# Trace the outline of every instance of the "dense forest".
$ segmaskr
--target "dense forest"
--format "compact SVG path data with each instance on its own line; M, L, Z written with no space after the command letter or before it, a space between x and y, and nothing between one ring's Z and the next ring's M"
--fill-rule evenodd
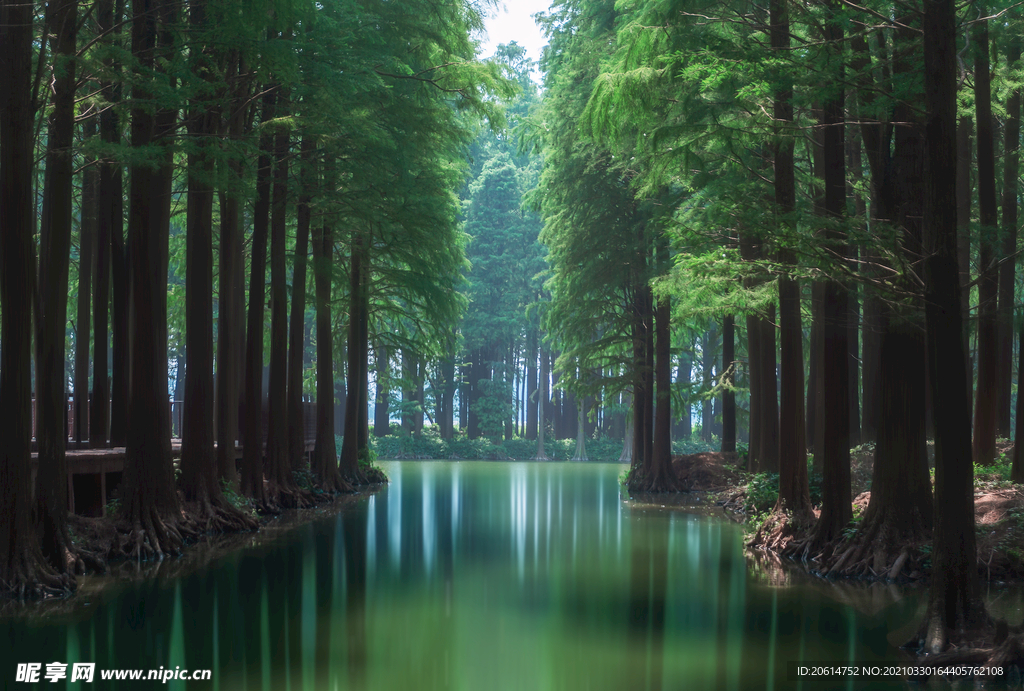
M0 584L21 596L63 593L98 556L73 544L68 532L67 448L126 447L119 524L121 557L162 559L201 533L256 527L225 495L241 494L263 513L311 504L315 493L344 492L386 480L373 463L376 437L534 441L541 461L546 437L576 439L576 459L597 439L619 440L630 491L683 490L671 467L672 443L696 435L746 454L747 469L780 477L777 523L759 539L789 535L787 554L820 559L837 573L866 562L895 579L907 558L903 545L933 535L932 601L923 635L928 650L944 649L951 633L983 620L976 590L972 473L997 459L996 440L1021 431L1014 376L1018 226L1021 26L1015 7L933 0L899 3L565 0L537 17L550 42L538 66L513 42L486 59L479 55L482 4L444 0L253 3L248 0L57 0L37 3L0 2L0 417ZM876 445L871 505L852 534L850 448L864 442ZM302 403L316 402L315 446L306 465ZM820 516L811 512L809 474L822 474ZM1024 480L1024 459L1014 450L1013 481ZM929 468L928 439L934 439L934 488ZM181 439L180 461L172 461L172 435Z

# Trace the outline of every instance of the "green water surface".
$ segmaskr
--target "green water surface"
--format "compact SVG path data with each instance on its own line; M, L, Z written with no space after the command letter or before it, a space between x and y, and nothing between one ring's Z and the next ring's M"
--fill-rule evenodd
M4 618L10 645L0 653L0 688L146 689L165 688L291 690L322 689L594 689L724 689L907 688L902 680L865 679L795 680L791 663L896 662L900 653L888 642L894 629L913 623L920 596L888 589L837 596L827 587L776 585L790 580L747 565L741 528L724 520L627 500L618 483L622 464L460 462L384 462L390 486L310 524L242 539L244 546L193 565L106 586L103 578L87 579L73 607ZM92 683L16 683L17 662L96 662L98 678ZM211 669L208 682L101 681L99 669Z

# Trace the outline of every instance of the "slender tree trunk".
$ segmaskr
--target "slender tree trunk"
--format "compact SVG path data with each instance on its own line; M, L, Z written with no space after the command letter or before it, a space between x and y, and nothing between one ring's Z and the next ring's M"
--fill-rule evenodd
M274 134L274 167L272 191L270 233L270 307L271 313L268 394L268 430L265 467L271 501L292 505L297 499L291 475L292 470L288 450L287 363L288 336L286 257L288 166L290 143L289 133L282 128ZM278 96L277 109L279 116L288 112L288 98L285 93Z
M90 443L93 448L107 445L110 418L110 383L108 379L108 323L111 271L111 242L114 237L121 237L122 194L120 166L104 158L100 164L96 236L94 308L93 390L90 414ZM113 0L99 0L96 7L98 30L110 36L114 25L120 22L121 12L115 17ZM113 143L118 138L118 119L115 107L102 109L99 118L101 140L107 144ZM120 100L121 87L119 83L101 82L101 88L112 105ZM117 65L112 58L106 61L105 68L112 73Z
M239 478L236 468L235 445L239 437L239 403L241 396L241 377L244 360L239 355L244 346L244 291L241 285L244 279L243 240L241 206L238 190L242 175L242 161L233 157L225 165L228 182L227 189L220 196L220 232L218 278L219 299L218 312L216 391L216 425L218 477L238 490ZM234 92L231 102L231 114L226 123L229 140L235 142L242 138L247 110L248 80L243 78L240 57L236 52L230 55L227 81Z
M849 351L848 356L848 370L849 382L848 387L850 398L849 406L850 420L850 446L856 446L862 443L861 431L859 366L860 356L859 340L860 330L860 303L857 296L858 292L856 286L849 286L849 313L847 322ZM850 245L851 269L855 271L858 257L858 248Z
M960 287L958 278L956 212L956 17L954 0L926 0L923 14L925 83L927 113L924 176L924 264L926 319L935 424L935 504L943 509L935 512L933 564L928 613L922 627L925 650L936 653L945 648L950 634L971 624L979 611L977 600L977 555L975 541L969 391L962 337Z
M300 183L303 191L297 206L296 242L292 286L292 300L289 329L289 339L287 369L287 419L288 461L292 469L302 468L305 464L305 437L303 407L303 380L306 292L306 268L311 218L310 206L316 175L313 159L313 142L308 135L304 135L300 147Z
M653 448L655 384L654 376L655 360L655 346L653 294L649 286L645 286L643 292L644 307L643 312L643 329L645 360L644 373L645 377L644 396L642 402L644 407L643 454L644 464L650 463L653 452Z
M972 194L971 173L974 169L974 158L971 143L971 136L974 130L974 122L969 115L963 115L957 124L956 133L956 238L957 265L960 273L960 285L968 287L971 283L971 206ZM974 366L972 361L970 344L971 338L971 291L966 288L960 292L960 318L963 323L964 365L969 377L973 378ZM967 386L967 407L974 410L974 386Z
M779 311L781 356L779 446L779 507L796 513L810 508L806 458L804 419L802 331L800 308L800 287L795 280L782 276L779 281ZM793 138L788 136L778 139L774 146L774 198L780 223L788 230L793 222L791 217L795 210L796 189ZM770 4L771 44L773 51L788 51L790 46L790 30L787 0L772 0ZM790 126L794 117L791 86L784 82L774 94L773 114L780 127ZM792 252L784 250L779 255L780 265L794 265L796 260Z
M779 416L776 348L775 332L776 312L774 304L768 306L768 314L766 318L759 318L761 358L760 370L762 381L759 387L762 400L761 439L761 449L759 453L761 467L764 471L774 473L779 469L778 454Z
M318 223L314 232L313 243L313 267L315 282L316 322L316 360L317 376L316 439L311 462L311 471L326 491L351 491L351 486L342 479L338 469L338 454L335 441L334 398L333 332L331 322L331 299L334 241L331 220L326 218L323 223Z
M242 493L251 498L259 505L266 505L267 497L264 487L262 461L263 457L262 395L263 344L266 286L266 264L271 196L271 148L273 140L269 132L264 131L260 138L255 187L256 195L253 214L252 253L249 287L249 299L247 319L244 384L243 453L241 472ZM264 91L261 116L264 122L270 122L275 116L276 97L272 88Z
M363 430L368 416L366 396L367 381L366 340L368 336L366 306L366 256L370 241L364 232L352 231L350 270L350 299L348 349L348 402L346 409L345 426L340 464L340 471L344 479L355 486L365 484L369 481L368 470L360 463L367 460L368 446Z
M193 100L188 119L188 132L196 148L188 157L188 178L186 236L186 297L185 366L188 373L185 384L182 429L181 485L186 500L198 502L201 513L209 516L221 497L214 446L213 311L211 300L213 293L213 221L214 191L212 183L214 161L210 152L210 138L216 135L219 114L202 95ZM206 2L202 0L190 4L190 23L193 29L201 31L206 27ZM193 70L204 73L209 57L198 51L193 58Z
M821 410L823 437L821 448L816 447L815 452L820 455L823 469L822 506L813 541L817 545L824 545L839 538L852 517L850 470L848 368L849 353L847 320L849 316L848 290L838 280L827 280L823 289L822 336L822 388L826 393L825 402ZM829 218L838 219L843 216L845 206L844 93L840 91L822 105L824 189L824 211ZM843 38L843 30L833 15L824 26L825 40L835 52ZM833 245L841 261L845 254L844 239L838 231L829 229L823 237ZM836 5L830 5L830 13L834 13Z
M819 402L818 398L820 375L819 366L821 346L821 281L813 281L810 286L811 298L811 322L809 338L805 416L807 451L812 454L817 454L816 446L820 440L819 435L818 412ZM820 473L820 455L815 455L814 460L815 471Z
M99 170L95 160L91 156L87 161L83 176L79 256L79 280L75 343L74 414L73 436L76 442L80 443L89 439L89 380L91 335L92 279L96 261L95 243L97 224L97 208L99 204ZM89 117L83 127L83 137L90 138L96 134L97 117Z
M163 146L173 130L176 113L166 110L152 111L153 95L146 90L146 80L139 80L133 88L131 137L133 148L160 146L158 167L133 163L130 176L129 259L131 268L130 315L131 332L129 394L122 516L132 526L136 541L129 555L134 558L179 553L186 537L175 487L170 444L170 420L167 393L167 247L170 220L171 150ZM177 10L161 0L133 0L132 50L142 70L151 69L173 49L168 29Z
M471 405L470 401L471 399L470 387L471 369L467 364L460 367L459 384L459 399L460 403L459 414L459 424L460 432L464 434L468 434L469 422L469 413Z
M538 376L537 364L538 346L538 333L536 327L531 326L528 334L527 355L528 361L526 373L526 394L527 398L525 435L527 439L533 440L537 439L537 420L539 399L537 382Z
M723 381L722 404L723 416L721 444L721 452L732 453L736 451L736 402L733 388L735 384L735 317L730 314L723 318L722 375Z
M644 451L643 436L644 424L643 419L645 411L641 402L644 396L645 377L643 375L643 369L645 362L644 340L641 332L642 327L638 312L634 320L632 339L634 375L632 415L632 438L633 446L631 456L631 467L630 474L641 472L643 465Z
M376 368L376 380L374 423L374 436L379 438L387 436L390 431L390 416L389 405L390 393L389 356L387 350L383 345L378 343L375 348Z
M402 386L402 429L404 435L410 435L414 433L416 416L415 409L417 404L416 395L416 386L415 382L417 369L416 356L409 348L403 348L401 352Z
M1014 298L1018 210L1017 200L1018 188L1021 98L1021 89L1013 89L1006 103L1002 214L1002 241L998 296L998 362L997 371L998 394L997 436L1007 439L1011 433L1011 421ZM1021 58L1021 40L1019 35L1014 34L1010 39L1007 58L1011 68L1016 69Z
M685 348L681 354L677 382L684 387L683 394L684 402L680 413L679 438L688 441L692 435L692 427L690 397L689 387L691 382L692 358L692 354L689 349L692 344L687 343Z
M706 443L710 443L712 439L713 417L713 401L709 394L713 389L715 384L714 377L716 361L715 354L717 342L716 326L714 322L710 322L702 340L702 388L706 394L702 402L701 428L701 439Z
M50 40L54 63L52 77L53 106L49 117L48 146L40 238L38 285L36 289L36 375L38 470L36 477L36 500L43 556L57 573L69 573L68 553L72 548L67 526L68 492L65 449L68 435L66 418L65 337L73 208L73 151L77 4L75 0L53 0L48 9ZM88 304L88 291L83 291L80 298Z
M455 356L454 352L450 352L442 358L440 365L442 380L440 398L443 404L443 415L441 415L441 438L448 440L454 438L454 396L456 388L456 375ZM454 332L449 350L454 351Z
M994 460L998 395L997 362L998 355L997 320L998 273L994 266L997 249L997 216L993 122L991 107L991 84L988 27L987 20L982 20L973 26L972 36L975 52L975 111L977 122L977 156L980 234L979 248L978 365L977 394L975 398L973 452L974 462L988 464Z
M31 96L33 45L33 4L0 0L0 128L0 243L0 380L0 415L4 422L4 443L0 445L0 586L5 594L21 597L63 592L64 587L43 559L32 514L30 443L32 432L31 394L31 302L25 298L25 286L34 285L33 228L33 105Z
M540 375L538 393L538 424L537 447L536 453L533 460L544 461L552 460L546 454L544 445L546 426L545 411L548 398L548 379L549 375L548 364L548 354L542 345L540 349Z
M646 474L646 489L653 491L673 491L677 489L676 479L671 464L671 362L670 327L671 309L668 297L662 296L657 301L655 317L655 371L656 401L652 451L649 467ZM667 260L667 245L659 248L659 253Z
M1011 482L1018 484L1024 484L1024 430L1024 404L1018 400L1015 417L1015 431L1011 473ZM1024 371L1024 347L1020 347L1018 354L1018 393L1022 390ZM1018 337L1020 343L1024 345L1024 321L1019 328Z
M761 472L761 452L763 448L762 440L763 406L761 387L763 380L761 373L761 360L759 356L762 350L760 342L761 334L758 317L749 313L746 318L747 336L749 407L749 437L747 467L748 472Z

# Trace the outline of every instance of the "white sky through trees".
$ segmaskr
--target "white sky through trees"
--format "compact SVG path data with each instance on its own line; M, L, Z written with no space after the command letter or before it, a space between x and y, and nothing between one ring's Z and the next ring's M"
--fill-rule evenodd
M496 47L500 44L515 41L526 48L530 59L536 62L540 60L542 49L547 42L540 29L533 20L532 15L538 12L546 12L549 8L550 0L508 0L497 10L490 13L486 20L487 37L481 37L482 44L481 56L485 58L494 54Z

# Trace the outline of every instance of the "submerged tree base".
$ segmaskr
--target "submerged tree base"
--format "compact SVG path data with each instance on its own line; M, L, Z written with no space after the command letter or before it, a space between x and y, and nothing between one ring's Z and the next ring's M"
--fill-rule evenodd
M6 570L9 575L6 580L0 580L0 597L19 600L33 600L66 597L76 590L76 582L72 572L60 574L54 572L39 553L32 550L27 550L16 554Z
M650 493L659 493L678 492L687 490L677 478L670 464L655 470L648 469L641 465L635 465L630 468L625 481L625 486L629 492Z

